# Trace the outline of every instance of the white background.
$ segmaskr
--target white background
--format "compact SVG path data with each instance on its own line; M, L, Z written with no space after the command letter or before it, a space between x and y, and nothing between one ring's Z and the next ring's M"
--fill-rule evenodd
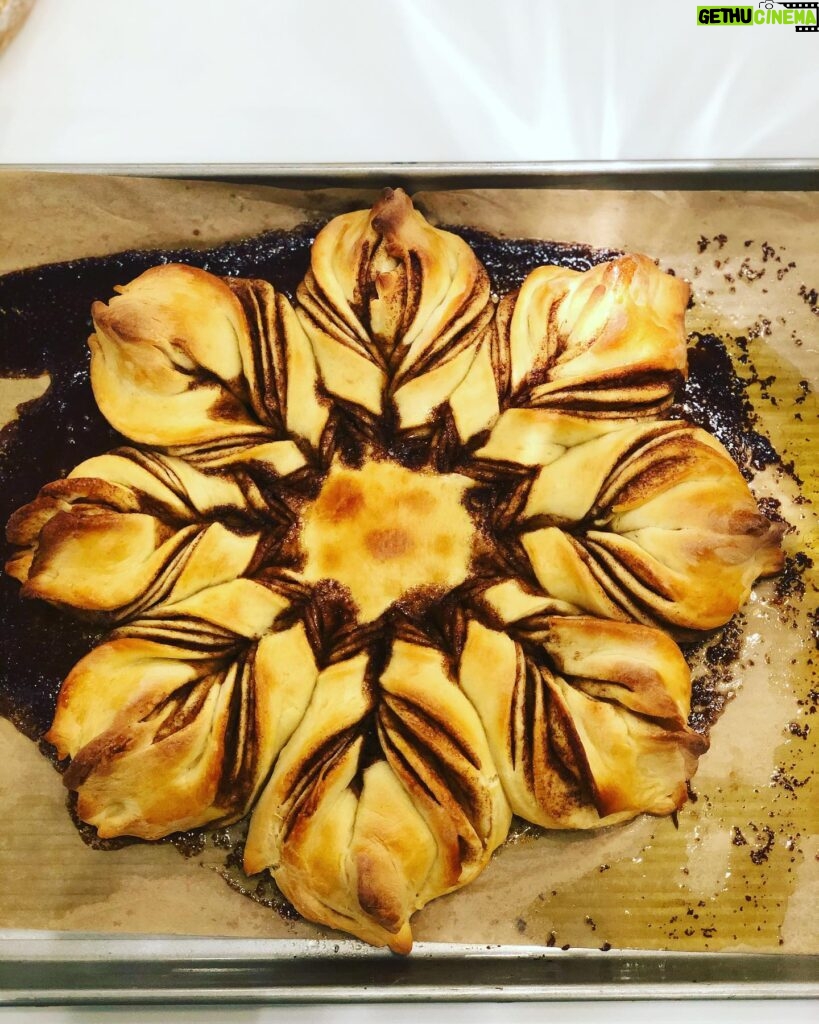
M156 162L505 161L819 157L819 33L799 34L789 27L705 28L696 26L696 0L302 0L37 0L28 24L0 60L0 163ZM232 1010L0 1010L0 1021L30 1024L131 1024L138 1021L364 1024L369 1021L534 1022L743 1021L816 1021L819 1001L780 1005L734 1001L724 1003L493 1005L472 1006L236 1008Z
M28 23L0 61L0 162L409 161L786 157L819 157L819 33L797 33L792 26L701 27L696 24L696 0L37 0Z

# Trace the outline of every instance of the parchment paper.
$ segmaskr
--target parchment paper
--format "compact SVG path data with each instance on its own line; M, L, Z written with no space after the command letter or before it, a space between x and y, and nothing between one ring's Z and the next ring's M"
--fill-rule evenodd
M464 890L436 901L413 918L416 940L566 946L819 952L819 814L817 802L816 652L807 616L818 604L816 572L806 573L806 594L783 611L770 603L776 584L761 584L748 606L744 648L728 687L733 697L712 732L712 745L693 782L694 796L674 821L644 817L622 827L590 833L518 835L502 848L482 876ZM799 382L819 380L819 325L815 290L819 285L819 193L651 192L477 189L418 194L417 203L434 222L468 225L508 236L549 238L645 252L693 284L695 303L689 313L688 329L749 338L758 377L776 379L749 388L764 429L804 483L799 487L782 471L766 471L753 482L758 495L776 495L793 529L786 537L787 552L805 551L818 561L816 511L817 401ZM61 779L33 743L0 719L0 816L0 928L311 938L327 933L305 922L291 921L237 893L223 878L225 835L208 840L203 852L187 859L169 845L137 844L112 853L86 847L68 816ZM205 246L371 204L376 191L326 190L299 192L259 186L128 178L0 173L0 271L135 247ZM42 392L47 380L1 383L0 416L12 415L16 403Z

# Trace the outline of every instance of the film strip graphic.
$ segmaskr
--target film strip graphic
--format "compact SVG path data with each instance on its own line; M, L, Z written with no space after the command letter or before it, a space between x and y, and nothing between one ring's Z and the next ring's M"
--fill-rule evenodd
M819 0L814 0L814 2L779 2L779 6L789 10L813 10L816 24L806 25L794 25L796 32L809 32L816 33L819 29Z

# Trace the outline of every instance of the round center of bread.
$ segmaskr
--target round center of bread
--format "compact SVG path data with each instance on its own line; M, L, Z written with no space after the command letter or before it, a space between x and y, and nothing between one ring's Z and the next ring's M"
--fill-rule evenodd
M358 609L360 622L373 621L395 602L412 595L413 600L433 600L465 580L469 570L475 527L462 499L472 482L462 475L410 470L391 462L372 461L355 470L338 463L332 467L316 500L304 511L301 542L306 557L305 576L310 581L333 579L347 588Z

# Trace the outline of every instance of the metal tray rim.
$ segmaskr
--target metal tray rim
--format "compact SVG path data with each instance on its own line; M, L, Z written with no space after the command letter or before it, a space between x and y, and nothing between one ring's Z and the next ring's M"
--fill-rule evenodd
M773 190L819 190L819 158L798 159L650 160L574 161L396 162L258 163L98 163L51 164L0 163L0 171L97 174L102 175L185 177L240 181L296 187L371 186L385 182L416 187L495 187L648 188L660 185L685 189Z
M526 1001L560 999L720 999L737 998L794 999L819 997L819 956L752 953L689 953L635 950L551 949L535 946L490 946L418 942L411 956L404 958L349 940L275 940L52 933L11 930L0 932L0 1005L268 1002ZM477 968L452 981L453 962Z
M649 950L554 949L532 946L417 943L408 959L349 940L273 940L0 930L0 1006L150 1003L206 1003L595 1000L608 999L819 999L819 955L746 952L685 952ZM260 164L0 164L0 186L3 171L192 178L308 188L396 185L431 187L676 188L696 190L819 190L819 159L740 160L500 162L461 162ZM453 963L468 960L481 970L452 982ZM304 976L309 967L321 977Z

